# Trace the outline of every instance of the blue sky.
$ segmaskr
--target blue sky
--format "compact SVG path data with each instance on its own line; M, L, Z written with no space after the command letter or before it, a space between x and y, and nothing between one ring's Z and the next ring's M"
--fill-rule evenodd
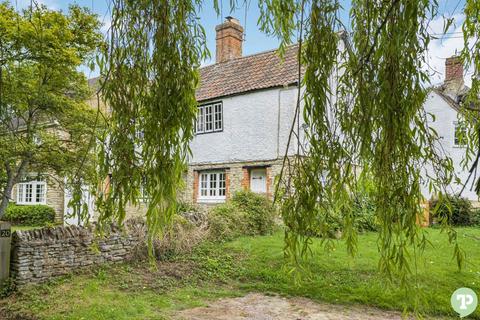
M260 14L257 0L238 0L239 6L231 13L229 9L230 0L221 0L223 9L219 17L213 9L213 0L208 0L200 13L201 22L206 30L208 47L213 57L215 56L215 26L222 22L227 15L235 16L245 28L245 41L243 45L243 54L246 55L276 48L279 42L274 38L267 36L259 30L257 23ZM438 83L443 80L444 64L444 59L456 53L464 45L459 33L463 19L462 13L465 0L439 0L439 17L430 24L431 33L442 33L443 27L443 20L442 16L455 17L456 25L452 27L449 34L431 42L429 49L429 65L428 69L431 74L432 83ZM92 9L104 24L103 31L107 30L110 23L110 13L109 6L110 0L36 0L52 9L66 10L70 4L76 3ZM350 1L342 0L343 10L341 16L343 23L349 28L350 23L347 12L350 8ZM31 0L10 0L11 3L19 9L27 7ZM86 68L82 68L88 78L98 75L97 71L91 72ZM471 71L467 71L467 78L471 75ZM203 62L210 65L211 60ZM244 8L248 4L248 9Z

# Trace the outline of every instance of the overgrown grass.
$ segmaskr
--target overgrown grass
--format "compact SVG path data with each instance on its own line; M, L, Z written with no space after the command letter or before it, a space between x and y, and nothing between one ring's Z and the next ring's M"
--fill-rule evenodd
M158 269L152 270L144 263L109 266L84 274L64 278L45 285L35 286L4 301L3 305L10 309L34 315L41 319L166 319L176 310L203 305L210 300L222 297L237 296L252 291L307 297L318 301L342 304L362 304L387 309L402 310L413 303L413 296L389 284L377 271L378 254L375 233L359 236L359 252L355 260L347 255L343 241L336 241L336 250L326 252L316 241L313 247L314 257L307 265L307 275L297 282L284 269L282 233L277 233L271 236L246 237L222 244L204 244L191 254L177 257L170 261L160 263ZM460 242L467 255L467 268L458 273L446 235L436 229L428 229L429 237L433 247L427 248L423 257L417 261L418 284L422 295L421 310L430 315L455 316L450 306L450 297L453 291L460 287L470 287L480 295L480 228L460 228L459 233ZM471 318L480 319L480 311L476 312Z

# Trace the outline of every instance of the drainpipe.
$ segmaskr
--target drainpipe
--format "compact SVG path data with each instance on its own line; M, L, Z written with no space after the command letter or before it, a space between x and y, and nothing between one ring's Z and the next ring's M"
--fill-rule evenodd
M276 155L277 161L280 157L280 122L281 114L280 116L281 108L281 95L282 89L279 89L278 94L278 100L277 119L277 152L276 150L277 155L277 157Z

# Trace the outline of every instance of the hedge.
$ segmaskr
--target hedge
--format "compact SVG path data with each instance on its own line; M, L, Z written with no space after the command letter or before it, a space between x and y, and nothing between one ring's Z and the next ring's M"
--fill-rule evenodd
M46 205L23 205L9 204L4 215L3 220L8 221L15 225L42 226L44 226L54 222L55 218L55 213L54 209Z

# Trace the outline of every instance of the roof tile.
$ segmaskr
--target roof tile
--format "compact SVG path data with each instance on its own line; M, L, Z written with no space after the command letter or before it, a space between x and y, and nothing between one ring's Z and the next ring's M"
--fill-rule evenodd
M254 90L283 86L289 85L298 82L298 45L293 45L286 49L282 60L279 56L277 50L273 50L239 58L220 63L213 64L200 69L200 85L196 92L197 101L203 101L225 96L237 94Z

